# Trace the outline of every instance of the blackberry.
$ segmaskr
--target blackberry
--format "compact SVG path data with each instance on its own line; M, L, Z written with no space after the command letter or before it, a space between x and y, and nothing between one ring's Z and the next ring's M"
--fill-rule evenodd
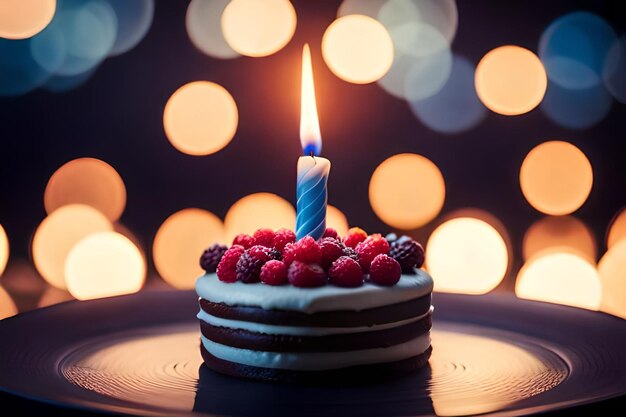
M272 248L271 250L270 248L269 255L270 259L282 261L282 252L274 248Z
M218 265L222 258L224 254L228 249L225 245L215 244L210 247L206 249L203 253L200 258L200 266L208 273L212 273L216 272Z
M352 248L348 246L344 246L343 249L343 256L346 256L355 260L358 261L358 256L356 251Z
M252 256L247 250L244 254L242 254L236 266L236 274L237 280L241 281L244 283L253 283L260 282L260 275L262 266L266 263L267 259L261 259L257 257Z
M402 236L392 243L390 248L389 255L397 261L400 265L403 273L413 273L415 268L419 268L423 265L424 259L424 251L421 245L408 236Z

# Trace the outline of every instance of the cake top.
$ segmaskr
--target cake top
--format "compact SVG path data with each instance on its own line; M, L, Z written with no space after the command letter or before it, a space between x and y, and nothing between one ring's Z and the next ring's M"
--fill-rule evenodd
M408 236L397 237L394 233L384 237L379 234L368 235L361 228L351 228L345 237L341 238L333 228L327 228L323 236L317 241L308 236L296 241L296 233L287 229L281 229L275 232L269 229L259 229L252 235L241 234L236 236L231 247L216 244L205 250L200 259L201 267L209 274L214 274L224 285L237 283L240 291L244 291L245 284L264 283L268 291L273 287L289 285L301 289L322 287L327 285L346 288L354 288L382 286L389 287L398 284L403 273L422 277L423 273L416 272L416 268L420 268L424 260L424 252L421 245Z

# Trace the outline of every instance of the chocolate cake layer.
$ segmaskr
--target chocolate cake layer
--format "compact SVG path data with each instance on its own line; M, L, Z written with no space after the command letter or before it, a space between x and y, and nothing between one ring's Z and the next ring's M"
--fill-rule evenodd
M432 347L428 348L424 353L405 359L393 362L354 366L340 369L320 371L297 371L256 367L222 360L210 354L201 343L201 352L204 362L209 368L226 375L272 382L291 383L325 383L343 381L357 381L362 382L366 381L386 379L410 373L426 365L431 354Z
M350 327L369 326L379 324L391 323L427 314L431 306L431 294L422 297L395 304L358 311L326 311L309 314L297 311L277 310L270 310L259 307L245 306L231 306L220 303L216 303L200 298L200 308L210 315L226 319L289 326L328 327Z
M375 331L318 336L301 336L268 334L224 327L214 326L201 320L201 331L203 335L214 342L238 348L261 351L284 352L335 352L387 347L405 342L428 332L432 325L432 313L428 313L425 317L412 323L393 328Z

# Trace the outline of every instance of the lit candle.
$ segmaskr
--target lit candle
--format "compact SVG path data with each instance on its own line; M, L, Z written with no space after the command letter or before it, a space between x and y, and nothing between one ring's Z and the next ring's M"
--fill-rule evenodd
M316 105L310 50L307 43L303 49L303 58L301 92L301 105L300 138L305 156L299 157L297 169L297 207L296 230L297 240L309 235L318 240L323 234L326 227L327 181L330 169L330 161L319 156L322 144Z

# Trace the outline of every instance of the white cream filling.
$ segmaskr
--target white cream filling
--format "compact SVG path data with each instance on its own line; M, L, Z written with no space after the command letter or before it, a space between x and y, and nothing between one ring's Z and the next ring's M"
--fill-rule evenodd
M223 360L250 366L277 369L309 371L318 371L343 368L352 366L399 361L424 353L430 345L430 333L426 333L407 342L383 348L338 352L308 352L302 353L257 351L232 347L214 342L201 335L202 345L212 355Z
M330 285L314 288L301 288L290 285L278 286L271 286L260 283L250 284L245 284L241 282L227 283L220 281L215 274L207 274L200 277L196 283L196 292L200 297L215 303L223 303L227 305L250 306L260 307L266 309L276 309L296 311L311 313L323 311L346 310L357 311L399 303L424 296L431 293L433 288L432 278L423 270L417 270L416 275L403 275L396 285L388 287L383 287L368 283L356 288L344 288Z
M425 317L434 310L431 305L429 312L420 316L395 322L369 326L351 327L320 327L290 326L276 325L244 321L225 319L211 315L202 310L198 313L197 318L211 325L221 327L244 330L259 333L278 335L311 336L319 336L378 331L398 327L415 322Z

